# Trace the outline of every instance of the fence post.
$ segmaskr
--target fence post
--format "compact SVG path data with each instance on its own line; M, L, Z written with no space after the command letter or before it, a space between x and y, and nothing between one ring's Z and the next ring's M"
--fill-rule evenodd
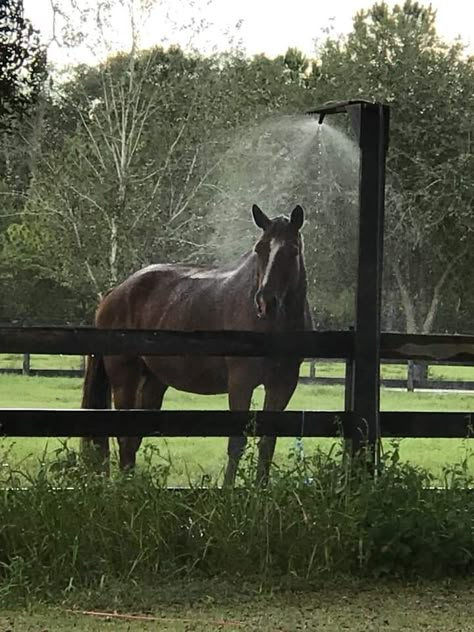
M311 115L318 114L320 125L328 114L348 113L360 147L359 196L359 238L358 273L356 305L356 324L354 337L352 395L353 408L351 433L353 454L359 452L366 439L371 447L369 451L371 463L376 466L378 461L380 430L379 425L381 291L382 280L385 173L385 161L389 135L389 107L383 104L360 100L331 102L306 112Z
M28 353L24 353L23 356L22 370L22 374L25 376L29 376L30 374L30 354Z
M380 404L380 348L384 219L385 159L388 145L389 111L387 106L377 103L363 103L349 107L353 122L358 128L360 149L358 274L356 302L356 323L354 335L354 361L352 387L353 416L352 421L352 454L358 453L367 440L369 451L367 456L373 466L377 467L379 461L380 441L380 426L379 422Z
M409 360L407 367L407 391L413 392L417 388L426 388L428 381L428 364L426 361L414 360Z
M310 363L309 372L309 376L313 381L316 377L316 363L315 359L311 359Z

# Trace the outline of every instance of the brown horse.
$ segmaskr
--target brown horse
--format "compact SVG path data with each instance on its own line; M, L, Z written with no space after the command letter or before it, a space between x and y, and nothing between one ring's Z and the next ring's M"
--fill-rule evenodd
M253 250L233 265L217 268L199 268L176 265L151 265L134 274L107 294L98 306L95 321L98 328L128 328L172 330L243 330L263 332L288 331L311 329L312 323L306 295L307 285L300 230L304 221L303 209L297 205L289 218L281 216L271 220L254 204L252 211L255 224L263 231ZM265 389L264 410L281 411L285 409L297 385L301 360L297 358L281 360L268 358L215 357L100 356L89 357L84 384L83 408L109 408L112 393L116 409L150 408L160 410L167 387L202 394L228 393L230 410L249 411L253 390L262 383ZM225 484L232 484L246 444L246 437L229 437ZM258 480L264 483L267 479L276 441L275 437L263 437L259 442ZM142 437L119 437L120 468L133 468ZM94 444L104 462L108 462L108 440L93 439Z

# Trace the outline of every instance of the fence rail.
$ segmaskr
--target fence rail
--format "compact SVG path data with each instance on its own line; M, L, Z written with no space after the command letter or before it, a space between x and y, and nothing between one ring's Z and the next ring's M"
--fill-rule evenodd
M354 439L363 430L363 421L355 426L346 382L346 411L237 412L233 411L78 410L0 409L0 434L4 436L72 436L106 435L189 436L234 436L248 432L258 435L322 437L335 437L341 435ZM183 355L258 356L285 357L292 356L346 359L346 373L350 378L353 359L353 332L306 332L270 334L247 332L186 332L49 328L8 328L0 328L0 352L80 355L94 352L112 355L127 353L157 355ZM402 361L417 359L449 364L456 363L474 365L474 336L416 336L401 334L381 334L381 358ZM474 412L460 413L380 412L381 435L387 437L471 437Z
M147 355L179 355L258 356L285 357L297 355L307 358L322 358L332 360L352 360L354 333L350 331L324 332L299 332L266 334L244 331L176 331L100 330L89 327L11 327L0 327L0 348L3 353L24 353L23 368L0 368L0 374L5 373L55 377L81 377L84 369L36 369L31 367L30 354L54 354L81 355L91 353L113 354L128 353ZM404 362L408 360L427 361L433 363L474 364L474 336L448 335L415 335L392 333L381 333L381 357L384 362ZM462 380L416 380L414 388L474 390L474 381ZM309 377L302 376L299 383L334 384L344 384L346 378L316 376L312 363ZM407 380L397 379L382 379L382 386L394 388L410 388L408 376Z
M0 436L33 437L109 436L113 434L121 436L190 437L222 437L243 435L293 437L352 437L351 413L346 411L290 411L279 413L263 411L239 412L222 410L218 411L115 410L40 409L0 409ZM473 428L474 412L445 413L431 412L380 412L382 437L399 438L403 437L422 438L466 438L474 436Z
M0 348L3 353L23 353L76 355L97 354L110 355L123 354L173 356L205 356L286 357L290 356L311 357L344 358L352 353L352 332L311 332L261 333L246 331L161 331L116 329L102 330L91 328L0 328Z
M0 327L0 353L24 353L77 355L96 354L113 355L117 354L207 356L279 357L298 356L305 358L328 358L351 359L353 355L354 331L312 331L263 333L246 331L180 331L113 329L105 330L92 328ZM380 357L385 360L422 360L446 363L474 365L474 336L434 334L426 335L391 333L382 333Z
M456 390L469 392L474 390L474 381L470 380L445 380L428 378L427 380L415 380L413 386L413 390L421 389L432 390ZM345 377L321 376L317 377L300 376L299 383L304 384L335 385L345 385ZM406 389L411 390L408 378L389 378L385 379L381 379L380 383L382 387L397 389Z

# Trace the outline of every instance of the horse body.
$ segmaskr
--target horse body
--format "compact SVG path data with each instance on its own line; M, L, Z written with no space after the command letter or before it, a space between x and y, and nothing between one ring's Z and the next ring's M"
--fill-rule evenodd
M255 330L251 315L251 295L246 302L235 286L244 283L252 264L251 257L247 257L237 265L227 270L190 268L171 265L153 265L133 275L109 294L100 305L96 317L96 326L109 327L191 331L196 330L214 330L235 329L236 312L243 329ZM154 376L165 385L184 391L202 394L227 393L228 375L227 358L218 357L170 357L148 356L141 359ZM106 361L108 371L112 372L118 360L110 356Z
M107 294L97 309L95 323L98 328L118 328L192 331L201 330L242 330L266 332L303 330L312 328L306 296L306 280L299 228L302 222L280 218L270 220L254 206L254 220L265 232L255 250L243 256L236 264L220 268L200 268L175 265L151 265L134 274ZM202 394L228 393L230 410L249 410L253 389L262 383L265 388L264 410L284 410L297 385L301 360L296 358L286 359L195 356L108 356L104 358L95 356L89 361L83 403L83 407L92 407L93 377L101 367L103 376L110 386L116 408L160 408L167 388ZM227 483L233 482L239 460L245 447L245 437L230 437L228 451L229 459L225 478ZM141 438L119 438L120 467L133 467ZM265 436L260 442L259 479L266 480L276 440ZM105 457L109 448L102 444ZM299 274L290 274L291 269Z

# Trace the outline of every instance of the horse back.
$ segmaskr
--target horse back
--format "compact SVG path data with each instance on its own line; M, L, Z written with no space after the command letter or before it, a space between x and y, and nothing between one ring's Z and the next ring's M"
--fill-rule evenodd
M97 327L124 328L190 330L225 328L226 299L223 289L227 279L216 271L168 265L155 265L147 267L131 276L105 296L98 307L95 320Z

